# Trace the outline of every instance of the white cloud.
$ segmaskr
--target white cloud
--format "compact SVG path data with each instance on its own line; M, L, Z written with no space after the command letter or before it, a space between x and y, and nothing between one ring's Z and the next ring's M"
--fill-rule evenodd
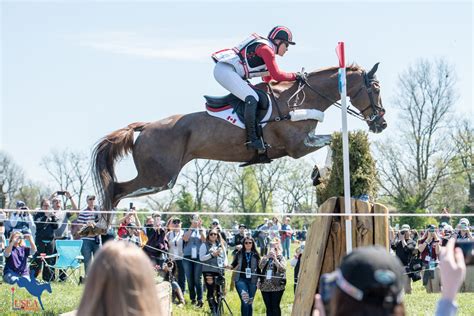
M210 56L213 52L226 47L230 47L237 43L238 39L233 40L229 38L223 39L201 39L165 38L146 36L131 32L101 32L103 33L81 34L79 38L79 45L111 53L128 55L150 59L159 59L189 61L193 61L197 62L209 60Z

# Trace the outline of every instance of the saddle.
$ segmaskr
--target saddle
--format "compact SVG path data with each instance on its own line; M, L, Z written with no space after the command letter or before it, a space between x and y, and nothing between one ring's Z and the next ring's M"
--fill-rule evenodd
M229 95L218 97L205 95L204 97L206 100L206 107L214 109L221 109L227 107L232 107L234 112L235 112L241 121L244 122L244 116L245 102L241 100L232 94L227 94ZM260 89L253 88L259 97L259 101L257 107L256 121L259 122L263 119L267 112L269 105L268 96L266 92Z
M234 113L237 115L240 121L245 122L244 116L245 102L241 100L232 94L228 94L228 95L220 97L209 96L205 95L204 97L206 101L206 107L211 110L223 110L232 108ZM257 129L256 127L257 136L263 138L263 129L261 123L268 112L269 106L270 106L269 97L265 91L252 87L259 97L259 101L257 105L256 120ZM269 159L266 150L265 153L255 155L251 161L241 164L240 167L248 166L254 164L265 163L269 163L273 160Z

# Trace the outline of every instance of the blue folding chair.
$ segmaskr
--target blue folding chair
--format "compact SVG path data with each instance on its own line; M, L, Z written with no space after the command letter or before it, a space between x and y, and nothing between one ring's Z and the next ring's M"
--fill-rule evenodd
M65 272L68 276L68 279L74 278L79 284L79 276L75 276L78 272L80 275L80 268L83 258L81 251L83 240L56 240L55 243L57 254L57 259L55 264L51 266L52 268L65 270Z

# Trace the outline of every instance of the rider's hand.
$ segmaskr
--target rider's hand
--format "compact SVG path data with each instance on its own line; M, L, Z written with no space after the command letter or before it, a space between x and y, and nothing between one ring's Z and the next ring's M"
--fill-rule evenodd
M296 76L296 81L300 81L302 82L306 81L307 77L307 73L305 72L298 72L294 75Z

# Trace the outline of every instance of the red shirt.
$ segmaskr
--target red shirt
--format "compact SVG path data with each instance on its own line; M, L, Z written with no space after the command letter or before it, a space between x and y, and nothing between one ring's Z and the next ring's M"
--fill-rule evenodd
M267 45L262 44L257 47L255 51L255 54L263 59L268 70L271 75L263 77L264 82L268 82L272 79L279 82L284 81L292 81L296 80L296 73L287 73L280 70L277 65L275 58L275 54L272 48Z
M121 238L128 233L126 226L127 226L126 222L122 222L122 224L121 222L117 233L120 238Z
M424 263L426 256L430 255L431 259L433 260L437 260L436 248L436 244L440 241L431 240L433 241L427 245L421 254L420 257ZM426 239L420 239L418 242L419 246L420 245L424 243ZM431 256L430 254L431 251Z

